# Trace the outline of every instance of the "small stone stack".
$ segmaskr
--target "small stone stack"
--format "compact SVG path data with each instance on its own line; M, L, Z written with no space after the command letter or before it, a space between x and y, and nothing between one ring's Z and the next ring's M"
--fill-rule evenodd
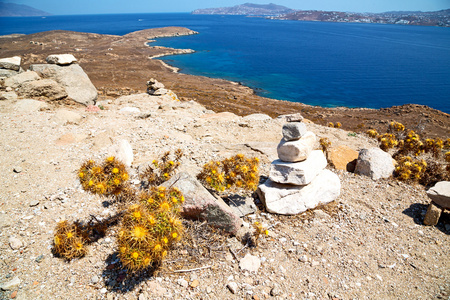
M165 88L164 84L160 82L153 78L151 78L147 83L147 90L148 94L156 96L163 96L167 98L169 99L167 100L174 100L178 101L179 100L177 96L174 92L170 90Z
M277 147L277 151L279 159L272 162L270 170L269 179L263 184L259 186L257 192L269 212L278 214L291 215L297 214L320 205L328 203L336 199L340 193L340 181L337 175L330 171L325 169L327 162L326 158L322 150L313 150L317 139L315 134L307 129L302 117L299 116L287 118L288 122L282 127L283 138Z

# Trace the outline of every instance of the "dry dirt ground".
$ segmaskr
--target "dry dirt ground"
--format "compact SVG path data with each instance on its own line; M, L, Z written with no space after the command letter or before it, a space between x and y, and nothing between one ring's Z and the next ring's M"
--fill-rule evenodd
M49 104L51 108L40 111L23 111L14 101L0 101L0 170L2 185L0 196L0 285L18 278L21 284L0 294L3 299L201 299L450 299L450 235L449 215L445 212L436 227L423 226L423 218L429 200L422 186L412 186L389 179L376 181L347 172L333 170L341 179L342 189L339 198L327 206L296 216L281 216L265 213L258 200L254 200L260 207L257 212L244 218L247 225L259 221L270 227L270 236L261 238L258 247L246 247L235 237L225 235L201 222L184 221L187 230L185 242L177 244L157 271L129 277L118 262L116 240L117 227L112 227L106 236L91 244L86 257L68 262L53 256L51 250L55 225L61 220L88 220L93 216L99 219L112 217L118 210L105 199L83 192L75 174L80 164L88 158L105 158L111 145L120 139L127 139L133 147L134 161L130 170L132 182L136 183L138 170L165 151L181 148L185 153L181 168L195 176L204 163L212 159L221 159L238 153L261 158L261 175L267 176L269 164L275 157L277 144L281 137L282 117L261 121L254 117L242 117L229 113L215 113L193 101L166 102L157 97L145 95L117 98L101 104L106 108L98 112L87 112L84 107ZM346 145L356 150L375 145L375 141L362 134L352 136L346 131L308 123L307 128L321 137L328 137L334 146ZM58 125L54 116L60 109L68 109L79 113L83 118L79 124ZM239 268L239 262L249 252L262 262L256 273ZM139 107L139 113L119 112L122 107ZM24 244L13 250L10 245L11 237Z
M274 117L285 114L300 112L307 118L322 126L330 122L341 122L344 129L358 132L373 128L383 132L390 121L397 121L427 136L446 138L450 131L450 115L425 106L415 105L407 105L376 110L372 109L325 108L259 97L249 88L230 81L176 73L159 60L148 58L167 54L179 53L177 50L145 45L149 40L159 36L170 36L190 33L189 29L177 27L166 27L139 31L122 36L106 35L65 31L51 31L10 38L0 37L0 57L9 57L18 55L22 57L24 70L32 63L44 63L47 56L51 54L71 53L75 56L96 87L102 94L102 98L111 98L137 92L145 92L145 81L152 77L156 78L183 99L194 100L216 112L232 112L241 116L261 112Z

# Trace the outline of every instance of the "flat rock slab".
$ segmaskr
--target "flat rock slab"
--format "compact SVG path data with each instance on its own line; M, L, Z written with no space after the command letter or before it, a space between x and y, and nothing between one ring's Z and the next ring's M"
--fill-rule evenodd
M48 108L50 106L46 103L47 102L30 99L22 99L24 100L20 100L15 104L15 108L17 111L24 112L31 112L38 111L42 109Z
M239 265L239 266L242 270L246 270L250 272L256 273L260 267L261 265L261 260L256 256L254 256L249 253L248 253L240 260Z
M297 162L305 160L309 155L313 149L316 142L316 135L312 132L308 131L307 133L303 135L300 139L293 141L287 141L283 138L279 144L278 143L277 151L279 159L286 162Z
M59 54L57 55L49 55L46 59L47 63L61 65L69 65L78 61L77 60L72 54Z
M272 118L266 114L253 114L245 116L243 118L244 121L267 121L272 120Z
M6 58L1 58L0 61L0 68L11 70L18 71L20 70L21 58L22 57L16 56L12 57Z
M36 72L32 71L28 71L26 72L20 73L14 76L8 78L4 80L4 85L7 87L16 88L18 87L25 82L38 80L41 78L40 77Z
M340 170L344 170L350 172L354 172L359 153L347 146L343 145L339 147L330 149L328 152L328 158L330 162L336 169Z
M395 168L394 165L393 160L390 154L380 149L380 148L375 147L373 148L360 150L355 170L355 174L364 175L370 177L374 180L377 180L383 178L389 178L393 173Z
M185 201L182 208L182 215L187 218L206 220L211 225L215 227L220 228L232 234L236 234L242 224L242 220L235 213L222 199L216 198L204 188L202 184L195 178L185 172L178 173L162 185L168 187L173 186L178 188L183 194L185 198Z
M55 115L50 120L60 125L73 124L78 124L83 118L81 115L75 112L68 110L62 109L57 111Z
M302 185L306 185L310 183L327 165L327 161L325 156L322 150L313 150L306 160L297 163L285 162L278 160L272 162L270 169L269 178L274 182L283 184Z
M60 85L64 87L69 97L76 102L86 105L91 105L95 104L98 94L96 89L85 72L83 70L78 64L73 64L66 66L62 66L51 64L39 64L35 65L31 65L29 69L36 72L41 73L44 77L53 79L59 83Z
M336 199L340 194L341 183L338 176L329 170L322 170L310 184L305 186L297 186L275 183L269 179L263 184L259 186L257 192L260 198L265 205L268 212L286 215L293 215L301 213L305 211L330 202Z
M252 197L245 197L238 195L233 195L225 199L229 204L229 205L240 218L253 213L256 212L257 208Z
M428 190L427 193L428 197L435 203L445 209L450 209L450 181L443 181L436 183L436 185Z

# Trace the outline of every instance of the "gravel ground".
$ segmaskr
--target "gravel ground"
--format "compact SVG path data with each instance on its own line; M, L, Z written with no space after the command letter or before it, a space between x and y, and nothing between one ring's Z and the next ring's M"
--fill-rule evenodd
M127 139L133 147L134 161L130 170L132 182L137 183L137 171L165 151L181 148L185 153L181 169L195 175L206 162L240 153L261 158L261 175L268 175L268 167L276 152L276 146L281 137L282 118L260 121L225 113L215 114L194 102L165 102L158 98L140 95L104 102L105 111L89 112L80 107L64 107L53 105L42 111L18 111L14 101L0 101L0 169L2 181L0 196L0 285L14 283L0 292L1 299L262 299L450 299L450 230L449 213L444 213L436 227L423 226L423 218L429 201L423 187L409 185L391 180L376 181L347 172L333 170L341 179L342 188L340 197L328 205L297 216L281 216L265 213L257 199L260 209L244 218L246 226L258 220L271 228L269 236L261 238L257 247L247 247L235 237L227 236L198 221L184 221L187 228L186 240L176 246L158 270L135 276L128 275L121 269L117 254L115 233L118 227L112 227L106 236L91 244L87 257L66 262L51 255L53 231L59 220L88 220L93 215L100 219L111 217L118 211L103 198L83 192L76 178L76 171L86 158L100 159L106 157L109 147L119 139ZM356 150L376 144L364 135L349 136L347 131L308 124L309 129L321 137L328 137L334 146L346 145ZM55 122L54 114L62 108L78 112L83 118L79 124L60 125ZM260 265L256 272L246 270L240 265L250 253ZM118 111L125 106L139 107L141 113L125 113Z

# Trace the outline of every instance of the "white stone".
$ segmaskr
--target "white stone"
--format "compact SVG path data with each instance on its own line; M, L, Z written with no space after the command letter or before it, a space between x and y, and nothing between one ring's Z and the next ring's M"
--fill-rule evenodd
M120 112L129 113L137 113L141 112L139 108L135 107L124 107L120 109Z
M110 155L114 156L119 160L125 164L126 166L130 167L134 159L133 150L131 145L127 140L121 139L111 146L108 152L109 152Z
M432 202L434 202L443 208L448 209L450 209L450 181L442 181L437 183L436 183L434 187L430 188L427 192L428 197L434 201Z
M10 237L8 241L9 241L9 243L10 247L14 250L20 249L23 245L22 241L19 239L14 237Z
M71 54L61 54L57 55L49 55L46 59L47 63L61 65L69 65L75 62L77 62L77 59Z
M268 212L286 215L293 215L301 213L309 209L315 208L316 206L326 204L336 199L340 193L341 184L338 176L329 170L322 170L310 184L305 186L297 186L275 183L269 179L263 184L259 186L257 192L260 198L265 205Z
M242 270L246 270L251 272L255 272L256 273L261 265L261 261L258 257L254 256L249 253L247 253L244 258L241 259L239 265L239 266Z
M377 180L381 178L388 178L392 175L395 168L394 165L393 160L390 154L380 149L380 148L375 147L373 148L360 150L356 165L355 172L357 174L364 175L370 177L374 180Z
M229 282L227 285L228 289L232 292L230 293L236 294L238 291L238 287L237 283L233 282Z
M15 276L14 278L7 282L1 285L1 290L7 291L8 290L12 290L16 288L16 287L20 285L21 281L18 276Z
M305 123L299 122L291 122L283 125L282 130L283 138L287 141L291 141L300 139L302 136L306 134L307 130Z
M272 162L270 169L269 177L272 181L283 184L304 185L309 184L317 175L321 171L327 166L327 161L325 156L322 150L313 150L307 159L301 162L294 163L290 162L284 162L280 160Z
M57 111L55 115L50 120L60 125L73 124L78 124L83 118L81 115L75 112L63 109Z
M298 140L292 141L287 141L282 139L277 148L278 157L283 161L288 162L297 162L305 160L309 155L313 149L316 141L316 135L312 132L308 132Z
M18 71L20 70L21 58L22 57L16 56L12 57L6 58L1 58L0 61L0 68Z

